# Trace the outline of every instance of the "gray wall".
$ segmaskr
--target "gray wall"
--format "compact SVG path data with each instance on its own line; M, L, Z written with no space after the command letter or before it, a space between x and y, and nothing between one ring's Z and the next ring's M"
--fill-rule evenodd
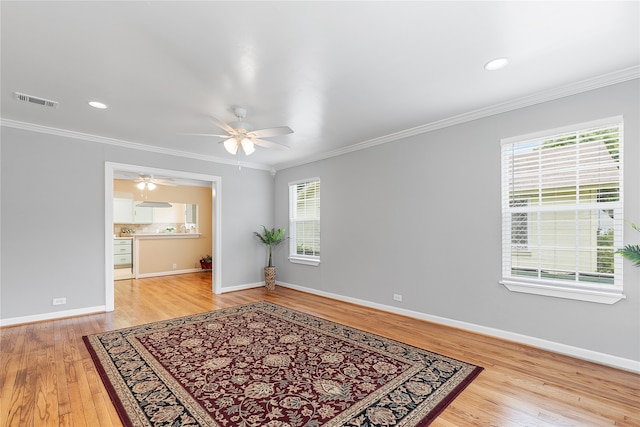
M500 139L617 115L624 115L625 137L625 207L627 220L640 223L639 81L628 82L481 119L302 166L279 171L275 183L275 220L277 226L286 226L288 221L288 182L318 176L321 180L321 264L317 267L288 263L286 248L277 252L278 279L282 282L315 290L500 330L632 360L640 360L640 271L625 260L624 279L625 300L609 305L511 292L498 283L501 277ZM627 226L625 242L638 242L640 237ZM403 303L392 301L394 293L403 295Z
M279 172L274 180L268 172L158 154L4 127L0 133L1 190L0 245L0 319L4 319L104 305L105 250L104 209L104 165L106 161L222 176L222 287L261 282L266 253L251 235L261 225L288 226L288 182L318 176L322 181L322 263L317 267L289 264L285 246L275 252L279 281L326 292L529 336L633 360L640 360L640 271L625 261L624 282L626 298L613 306L509 292L500 284L500 138L622 114L625 120L625 205L628 221L640 222L639 84L636 80L482 119ZM51 306L51 299L66 296L67 306ZM627 226L626 242L638 242L638 236ZM404 295L402 304L392 301L393 292Z
M0 137L1 184L0 253L0 319L8 319L105 305L105 161L114 162L217 176L221 176L222 198L222 288L262 281L262 268L265 264L265 250L251 234L261 225L273 223L273 177L266 171L212 163L16 129L2 126ZM52 306L52 298L67 297L67 305Z

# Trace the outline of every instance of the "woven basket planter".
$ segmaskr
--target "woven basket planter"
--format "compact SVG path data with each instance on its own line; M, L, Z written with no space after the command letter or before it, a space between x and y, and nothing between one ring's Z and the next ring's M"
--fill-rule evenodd
M276 268L274 267L265 267L264 270L265 281L265 285L268 290L275 290L276 284Z

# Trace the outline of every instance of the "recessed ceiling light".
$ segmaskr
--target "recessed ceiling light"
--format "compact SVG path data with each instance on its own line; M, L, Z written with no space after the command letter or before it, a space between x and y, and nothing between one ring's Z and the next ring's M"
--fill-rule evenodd
M509 62L508 58L496 58L486 63L484 67L487 70L491 71L498 70L506 66Z
M99 109L105 109L109 107L105 104L101 102L95 101L90 101L88 104L93 107Z

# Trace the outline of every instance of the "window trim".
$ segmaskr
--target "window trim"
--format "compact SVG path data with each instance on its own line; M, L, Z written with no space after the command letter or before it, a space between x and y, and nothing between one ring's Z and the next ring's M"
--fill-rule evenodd
M315 259L313 259L310 257L301 256L297 255L295 256L289 255L288 260L292 263L299 264L303 265L318 266L321 262L319 258Z
M288 183L289 205L289 230L290 228L289 237L290 242L289 245L289 252L288 259L291 263L312 266L318 266L321 261L320 256L312 255L305 255L297 254L296 249L296 232L295 226L293 223L293 203L294 201L292 197L293 187L299 184L317 182L321 183L320 177L313 177L311 178L294 181ZM320 216L317 221L320 223Z
M498 281L510 291L514 292L556 297L605 304L613 304L627 297L620 292L581 288L574 288L561 285L540 284L538 283L509 280Z
M513 249L505 247L505 235L502 239L502 279L498 282L506 287L509 291L523 293L547 296L605 304L613 304L627 297L623 294L622 273L622 266L618 274L619 280L610 285L602 285L586 283L571 283L515 277L511 275L505 275L504 268L506 256L511 256ZM623 193L624 125L623 116L615 116L607 118L581 123L554 129L550 129L523 135L501 139L501 147L535 139L540 139L571 132L586 130L592 128L620 125L620 178L619 185L620 197L619 202L620 206L624 207ZM501 224L504 234L506 229L504 201L507 182L504 176L505 170L503 149L501 149L501 193L502 213ZM509 239L511 243L511 232L509 232ZM621 241L623 236L620 232Z

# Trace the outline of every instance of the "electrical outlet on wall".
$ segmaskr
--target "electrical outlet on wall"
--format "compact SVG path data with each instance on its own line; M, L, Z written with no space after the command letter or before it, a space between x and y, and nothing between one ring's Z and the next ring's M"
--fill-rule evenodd
M64 298L53 298L52 304L55 305L62 305L66 304L66 298L62 297Z
M177 264L174 263L172 266L173 269L176 269L177 268Z
M398 294L394 294L393 296L393 300L396 301L402 302L402 295Z

